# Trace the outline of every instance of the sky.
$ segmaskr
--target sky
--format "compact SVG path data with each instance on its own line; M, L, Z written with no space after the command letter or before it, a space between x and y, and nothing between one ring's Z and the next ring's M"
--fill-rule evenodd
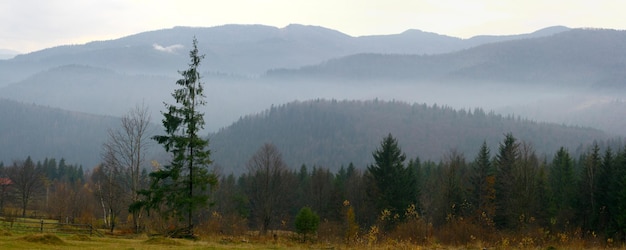
M623 13L626 8L626 1L618 0L451 0L233 0L0 0L0 49L8 49L25 53L60 45L79 44L97 40L109 40L146 31L170 28L177 26L210 27L228 24L260 24L282 27L292 24L317 25L336 30L352 36L394 34L410 29L415 29L464 38L480 35L501 35L527 33L550 26L563 25L572 28L597 28L626 29L626 17Z

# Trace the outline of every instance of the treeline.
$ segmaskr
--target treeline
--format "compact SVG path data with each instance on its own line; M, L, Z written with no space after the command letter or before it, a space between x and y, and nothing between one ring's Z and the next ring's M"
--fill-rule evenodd
M390 237L421 242L432 236L449 243L465 243L477 238L487 241L498 240L499 233L536 234L534 239L547 240L556 238L558 233L571 233L580 238L596 239L600 237L624 240L626 223L621 211L626 205L626 149L606 147L602 151L598 143L591 145L578 157L573 157L567 148L560 147L550 161L537 155L532 145L520 140L508 133L496 149L490 149L485 142L476 151L475 155L468 157L452 149L440 162L422 161L418 157L405 161L404 153L380 153L388 148L388 139L400 151L395 140L390 134L374 154L374 163L363 171L351 164L334 173L323 167L302 165L298 171L283 167L262 169L249 162L247 173L237 177L230 175L221 177L220 187L215 193L215 210L222 220L231 218L220 225L225 233L234 230L243 223L253 228L290 229L296 212L302 207L309 207L321 216L323 223L319 231L320 235L350 240L359 235L371 235L375 226L379 237ZM385 160L396 166L377 173L375 169L386 164ZM267 154L266 146L278 150L273 146L265 145L252 158ZM350 233L350 226L358 226L359 231Z
M28 156L24 161L15 161L9 166L0 161L0 213L6 217L18 216L27 217L47 217L66 220L73 220L82 214L82 204L87 198L85 194L81 194L81 186L84 182L85 174L82 166L69 164L62 158L58 161L54 158L47 159L35 162Z
M463 244L478 239L487 242L499 241L503 235L516 235L518 244L539 244L565 237L576 237L593 241L625 240L626 221L621 212L626 203L626 148L595 143L585 148L580 156L573 156L567 148L559 148L550 159L537 155L532 145L509 134L493 150L484 143L476 148L476 153L469 156L451 149L439 162L407 157L390 133L375 150L368 166L347 165L334 172L325 167L301 165L298 169L290 168L283 162L280 150L273 144L265 144L249 157L246 173L238 176L232 174L220 176L218 188L210 191L213 207L198 212L197 232L241 235L253 229L265 233L275 230L294 230L294 218L301 208L308 207L322 218L317 238L338 242L374 242L386 239L423 243L437 240L447 244ZM133 231L132 216L128 211L130 201L129 173L121 172L115 180L104 178L110 169L101 166L85 174L81 166L69 165L63 160L48 159L36 163L29 158L8 165L0 164L3 216L29 216L54 218L71 222L92 223L102 227ZM155 215L141 214L141 231L158 231L169 224ZM146 187L148 172L145 168L140 175L140 187Z

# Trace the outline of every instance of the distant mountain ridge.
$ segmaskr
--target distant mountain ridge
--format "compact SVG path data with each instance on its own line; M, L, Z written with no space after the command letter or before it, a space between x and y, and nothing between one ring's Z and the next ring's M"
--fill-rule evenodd
M617 86L626 87L626 31L576 29L531 39L510 40L485 44L453 53L430 55L392 55L369 53L352 55L327 61L320 64L302 67L298 69L279 69L268 72L267 76L274 78L287 77L293 79L308 79L367 80L464 82L540 83L589 86Z
M4 60L13 58L14 57L19 54L20 54L20 52L12 50L6 49L1 49L0 47L0 60Z
M112 40L91 42L83 45L65 45L21 55L0 63L0 87L22 80L35 73L52 68L70 64L78 64L111 69L122 73L143 74L171 75L171 69L176 69L185 63L187 49L193 36L198 37L200 50L208 56L204 66L216 72L253 76L261 75L268 70L276 68L297 67L319 63L326 60L358 53L409 54L431 54L453 52L486 43L510 39L518 39L520 36L484 36L468 39L462 39L416 30L410 30L400 34L352 37L337 31L321 27L293 24L282 28L259 25L228 25L205 28L177 27L161 30L149 31ZM533 37L549 35L553 32L561 32L567 28L562 27L524 35L522 37ZM177 45L178 50L160 50L159 47L166 48Z

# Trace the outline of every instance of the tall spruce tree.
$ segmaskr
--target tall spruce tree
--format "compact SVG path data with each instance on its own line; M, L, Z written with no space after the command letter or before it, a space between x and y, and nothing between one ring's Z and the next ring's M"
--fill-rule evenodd
M202 138L199 134L205 123L202 113L198 109L205 104L202 84L198 68L204 55L198 55L197 41L194 36L193 47L189 54L191 61L187 70L179 72L184 77L175 83L181 87L172 93L177 105L166 104L166 112L162 112L164 117L163 124L166 134L152 137L172 156L171 162L158 169L150 174L151 182L149 189L140 191L142 195L146 196L146 201L135 205L134 208L144 206L149 210L156 210L165 218L175 218L181 221L187 220L187 226L183 231L172 232L172 236L193 236L194 212L203 207L208 206L209 195L207 189L217 184L217 177L208 171L208 166L211 162L207 139Z
M387 209L391 212L403 217L405 209L410 205L417 203L417 189L415 175L412 169L403 165L406 159L406 155L401 150L396 139L390 134L381 141L380 147L373 154L375 163L367 168L369 174L370 188L368 195L375 203L380 210Z
M549 177L550 183L550 188L552 196L550 209L552 214L560 226L565 226L565 224L569 224L571 219L573 219L574 213L573 209L576 195L576 185L573 166L573 163L568 151L562 146L557 152L553 159L551 166Z
M605 233L609 234L613 233L614 224L613 221L616 211L615 204L617 203L615 195L616 180L615 176L617 175L615 160L615 156L611 148L609 146L605 151L600 163L598 186L598 193L596 200L599 211L598 212L598 228L602 228Z
M490 150L485 140L484 141L473 163L472 173L470 177L471 187L472 185L472 195L470 201L475 209L475 215L478 220L488 225L491 224L495 211L494 198L495 200L495 188L494 190L495 180L494 173L490 159Z
M582 228L589 230L597 230L597 223L599 210L597 205L599 174L601 162L601 158L599 145L595 142L587 154L582 157L583 165L583 171L581 172L580 193L580 199L578 211L578 215L582 220Z
M495 190L496 195L495 200L495 208L494 223L499 228L515 228L517 221L517 209L514 200L515 191L513 171L519 160L519 143L512 133L507 133L504 140L499 146L499 151L496 156L495 165L496 169Z
M622 240L622 241L626 240L626 213L623 212L626 211L626 149L622 149L617 155L615 161L616 169L617 169L616 173L615 194L617 204L615 205L616 217L615 237Z

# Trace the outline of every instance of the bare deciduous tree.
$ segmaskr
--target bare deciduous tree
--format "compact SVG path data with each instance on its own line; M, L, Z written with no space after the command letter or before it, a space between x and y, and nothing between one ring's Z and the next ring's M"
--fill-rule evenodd
M251 204L261 227L260 233L265 235L272 222L272 219L277 216L279 208L287 197L283 191L288 184L284 179L286 178L287 166L283 161L281 154L274 144L265 143L250 159L247 166L251 182L248 190L251 200Z
M30 201L37 192L41 189L43 185L42 178L43 176L40 169L36 168L33 162L29 156L24 162L15 162L8 170L9 177L13 181L15 190L17 195L16 195L21 204L22 213L22 217L26 217L26 210Z
M125 205L136 203L139 199L138 191L142 188L141 185L144 181L141 174L141 168L145 161L145 154L150 144L150 115L147 107L143 104L138 105L121 118L121 126L118 130L109 129L109 140L103 146L104 150L103 155L104 166L111 169L102 172L105 174L114 174L120 176L110 176L109 179L123 182L121 183L126 189L129 203ZM142 210L133 210L133 225L135 232L139 232L141 227L140 222L142 215Z
M103 221L109 228L112 233L116 225L116 220L122 209L127 203L122 201L124 194L124 190L121 185L121 180L122 176L119 172L120 169L106 163L105 159L105 163L95 168L92 173L91 178L94 188L94 194L97 198L103 211Z

